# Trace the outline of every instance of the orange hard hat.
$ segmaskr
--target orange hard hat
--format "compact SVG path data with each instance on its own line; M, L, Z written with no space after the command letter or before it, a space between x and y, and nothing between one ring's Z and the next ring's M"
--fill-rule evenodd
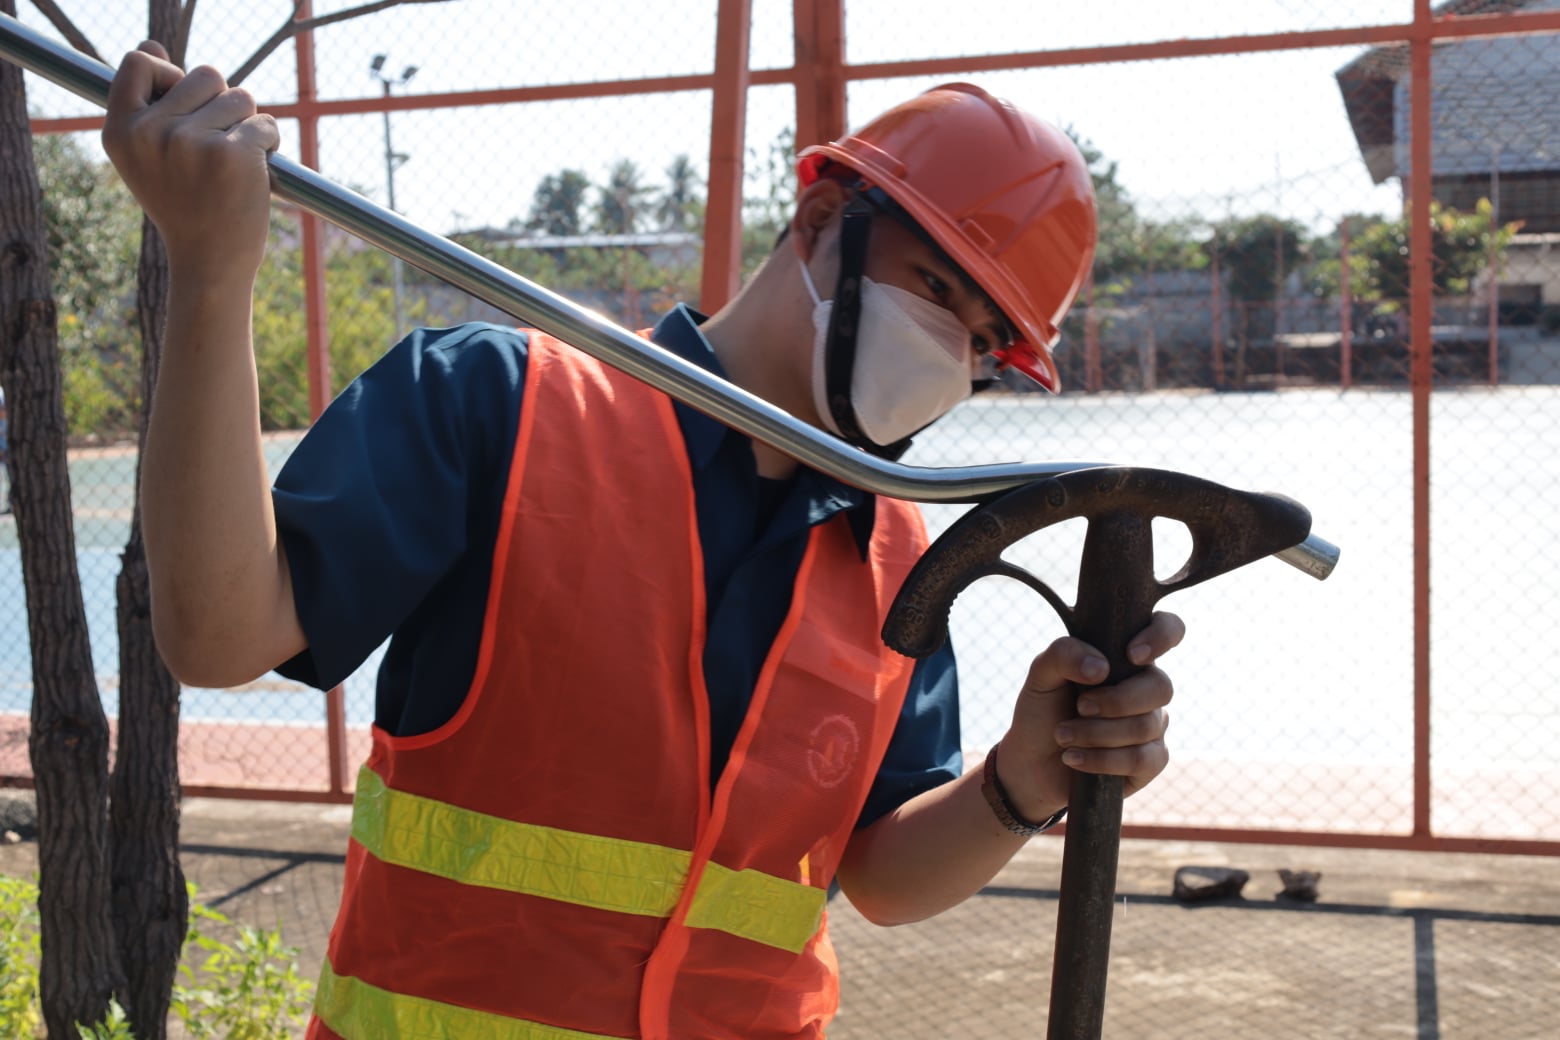
M858 173L865 187L876 187L896 202L991 299L1016 328L1016 341L998 355L999 364L1016 368L1051 390L1059 390L1059 377L1051 354L1061 322L1090 271L1097 237L1093 187L1087 164L1075 144L1060 130L971 84L955 83L937 87L893 108L840 140L803 149L797 169L803 188L819 179L831 162Z

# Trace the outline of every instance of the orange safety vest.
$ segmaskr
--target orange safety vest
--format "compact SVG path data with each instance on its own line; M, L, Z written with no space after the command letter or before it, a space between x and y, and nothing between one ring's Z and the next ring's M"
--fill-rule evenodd
M911 662L884 647L878 634L896 591L927 542L919 511L908 503L880 498L866 563L844 515L812 528L792 599L717 787L710 787L709 709L703 674L706 607L691 471L670 398L544 335L531 331L525 396L496 548L484 632L472 686L455 718L424 736L394 737L379 729L358 782L343 897L317 996L310 1038L482 1037L486 1040L589 1040L593 1038L819 1038L838 1005L837 965L824 921L827 891L892 734L910 680Z

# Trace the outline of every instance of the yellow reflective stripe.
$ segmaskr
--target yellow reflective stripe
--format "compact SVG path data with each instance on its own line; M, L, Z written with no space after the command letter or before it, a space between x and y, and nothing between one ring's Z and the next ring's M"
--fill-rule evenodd
M827 895L825 890L789 881L751 869L735 871L712 862L706 866L685 922L691 927L713 929L799 954L818 929L822 921Z
M388 788L377 774L365 767L358 778L352 836L378 859L466 884L526 894L599 909L666 918L675 908L687 878L691 853L660 846L583 834L506 820Z
M692 862L689 851L511 821L389 788L375 772L365 767L358 775L352 837L379 860L467 884L547 898L598 909L667 918L675 909ZM819 927L826 902L826 891L749 869L736 872L713 862L707 865L689 911L688 926L717 930L798 954Z
M349 976L337 976L328 960L322 968L314 1008L315 1015L333 1032L350 1040L552 1040L623 1040L617 1037L565 1029L422 998L393 993Z

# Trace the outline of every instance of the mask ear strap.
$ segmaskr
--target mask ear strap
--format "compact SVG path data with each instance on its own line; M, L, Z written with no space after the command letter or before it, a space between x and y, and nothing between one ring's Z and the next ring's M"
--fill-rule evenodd
M824 353L826 399L835 425L849 443L870 453L892 460L899 458L910 445L910 439L906 438L887 446L879 445L869 439L861 429L854 410L851 391L856 358L861 304L862 282L874 210L866 200L858 196L847 205L842 219L840 269L834 293Z

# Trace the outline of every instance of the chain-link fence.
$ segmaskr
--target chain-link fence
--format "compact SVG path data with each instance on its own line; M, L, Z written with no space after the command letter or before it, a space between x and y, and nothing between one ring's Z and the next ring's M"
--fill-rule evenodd
M1128 825L1399 836L1415 831L1416 769L1429 774L1434 835L1555 841L1558 775L1546 751L1560 731L1538 645L1557 571L1542 543L1543 505L1554 493L1554 386L1560 379L1560 130L1548 103L1560 81L1553 31L1521 31L1555 2L1458 4L1437 12L1444 32L1481 16L1498 35L1447 35L1430 60L1430 338L1416 348L1410 212L1414 80L1408 43L1372 26L1404 25L1414 12L1407 3L1231 5L1205 47L1151 41L1188 34L1184 25L1044 19L1022 4L990 3L950 35L863 0L845 8L850 123L971 67L986 87L1070 128L1095 172L1102 228L1099 257L1057 353L1066 388L1059 398L1002 390L972 401L922 438L907 461L933 466L1063 458L1160 466L1293 495L1313 509L1319 533L1345 546L1347 563L1323 586L1266 563L1173 599L1193 633L1177 660L1176 769L1129 809ZM478 2L404 6L313 32L315 98L300 98L292 46L277 49L246 82L265 100L312 121L323 173L632 328L701 292L716 6L529 8L524 19ZM80 558L98 672L111 715L116 687L112 588L129 516L139 395L132 262L137 218L88 132L39 136L39 162L57 229L61 332ZM256 352L274 469L310 419L309 344L322 344L336 390L411 326L504 316L332 227L321 234L323 328L311 335L307 238L299 214L280 206L257 295ZM185 691L186 782L196 787L319 789L326 781L322 696L270 678L246 692ZM794 193L795 89L783 79L796 26L789 4L754 4L740 263L749 271L767 252ZM970 591L954 613L964 686L964 740L974 757L1000 733L1027 656L1059 629L1043 603L1000 583ZM3 656L6 774L26 775L22 744L30 668L13 531L2 529L11 636ZM288 12L254 13L202 11L188 59L238 67ZM1016 550L1065 589L1080 537L1062 528ZM343 690L353 750L372 715L372 659ZM137 20L119 6L88 22L105 55L133 44ZM33 92L43 129L79 125L81 104L40 83ZM1415 349L1428 356L1434 393L1413 390ZM1415 619L1429 619L1428 661L1415 668ZM283 120L288 147L298 147L300 120ZM929 507L939 529L961 509ZM1033 40L1031 56L991 49ZM1352 31L1372 45L1330 45Z
M930 466L1064 459L1154 465L1299 498L1345 556L1325 584L1266 561L1168 600L1191 634L1167 665L1177 682L1170 772L1126 809L1128 832L1423 847L1560 848L1560 707L1545 656L1560 569L1545 537L1560 491L1560 115L1560 0L1456 0L1431 11L1412 0L1271 0L1184 7L1149 2L1057 8L1015 0L979 0L958 10L856 0L843 5L843 63L802 82L829 40L808 34L838 6L819 0L753 2L738 249L743 274L765 256L795 194L789 158L821 122L797 103L825 81L845 82L848 126L943 80L970 79L1071 130L1089 158L1100 203L1101 250L1057 353L1066 389L1057 398L1003 388L970 401L922 437L905 461ZM316 30L302 78L291 43L273 52L246 84L283 117L284 152L316 151L322 173L632 328L648 325L674 301L712 296L703 260L721 182L711 169L718 13L736 5L645 0L591 4L458 1L400 6ZM56 269L79 564L104 704L115 712L114 581L130 515L139 388L133 287L135 214L104 165L81 102L33 81L43 179L58 221ZM273 473L311 418L311 344L324 352L336 391L410 327L504 316L331 228L312 261L301 215L279 206L257 297L256 347ZM325 696L271 677L244 691L184 691L182 774L191 787L331 797L330 746L355 763L372 717L375 655L343 687L344 733L327 733ZM962 596L953 614L963 693L963 738L971 763L1001 734L1029 657L1062 629L1045 604L1016 585L986 581ZM0 523L0 775L23 778L31 667L15 533ZM279 3L202 5L188 59L236 69L292 12ZM1067 595L1083 534L1066 524L1031 537L1009 556ZM63 5L106 57L132 46L143 30L136 6L80 0ZM1160 555L1180 562L1188 537L1166 523ZM935 531L963 509L927 507Z

